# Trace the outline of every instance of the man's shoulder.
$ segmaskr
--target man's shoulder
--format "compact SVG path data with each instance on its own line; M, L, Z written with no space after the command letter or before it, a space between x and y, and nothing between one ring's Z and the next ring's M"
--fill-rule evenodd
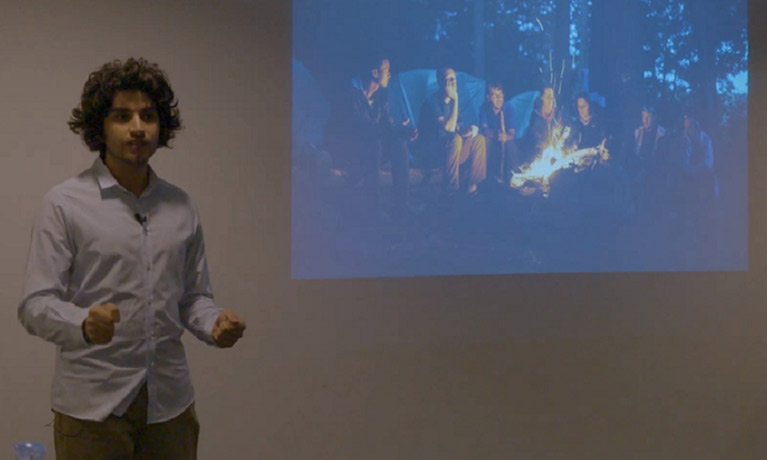
M424 104L435 104L439 102L440 102L440 92L439 90L427 94L424 100Z
M351 85L343 89L343 95L350 100L365 100L364 94L361 88L353 85Z
M435 92L428 95L424 100L422 105L422 109L431 111L432 112L437 113L441 111L443 102L440 97L439 92Z
M162 178L157 177L157 187L161 194L163 199L186 203L191 206L194 206L194 202L189 193L179 186L172 183Z
M176 212L181 212L197 220L199 219L199 207L192 195L179 186L169 182L163 178L158 178L158 185L161 191L159 201L162 202L164 207L175 209Z
M75 195L96 191L98 187L96 180L90 168L87 168L76 175L68 178L50 188L45 195L45 199L52 202L60 202L65 201Z
M485 102L480 106L479 115L480 119L487 121L500 120L500 112L496 114L491 103Z

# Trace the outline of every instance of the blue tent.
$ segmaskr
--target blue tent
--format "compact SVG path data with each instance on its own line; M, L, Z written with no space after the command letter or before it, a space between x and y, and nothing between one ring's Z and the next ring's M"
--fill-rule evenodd
M504 111L507 113L511 111L514 115L514 121L516 133L516 137L520 138L524 137L526 130L529 126L530 120L534 110L535 102L540 96L540 91L529 91L518 94L504 103Z
M313 77L302 63L293 58L292 63L292 143L294 152L310 143L316 146L322 145L324 129L330 114L330 107L321 90Z

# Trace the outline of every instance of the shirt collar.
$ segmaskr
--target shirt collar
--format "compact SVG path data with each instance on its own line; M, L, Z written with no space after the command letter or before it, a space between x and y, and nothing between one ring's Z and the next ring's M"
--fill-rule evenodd
M101 189L106 190L113 188L116 188L128 192L125 188L120 185L111 173L99 155L97 156L91 168ZM142 194L141 197L145 197L149 195L156 186L159 179L153 169L149 165L149 182L147 187Z

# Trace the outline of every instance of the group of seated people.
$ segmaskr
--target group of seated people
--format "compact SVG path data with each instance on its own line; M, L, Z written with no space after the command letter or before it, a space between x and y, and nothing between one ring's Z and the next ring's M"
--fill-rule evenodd
M593 109L588 93L576 95L574 116L565 120L557 106L554 88L550 86L543 87L523 139L517 139L515 114L506 103L502 85L490 82L486 86L485 100L480 110L478 125L464 123L460 114L463 102L459 98L457 77L454 69L448 67L437 70L438 91L427 97L420 110L417 130L409 118L400 124L392 118L385 89L391 78L391 64L387 58L376 58L371 62L369 71L350 89L344 106L336 112L336 120L326 133L331 152L346 152L347 166L352 176L359 177L363 196L371 209L380 209L379 171L383 156L391 162L393 193L393 213L407 213L409 206L409 146L415 144L420 152L427 152L435 158L443 171L444 188L448 195L475 194L480 183L489 179L505 184L518 167L533 160L550 141L553 129L564 124L569 127L568 148L577 149L599 146L607 137L604 125ZM685 117L681 147L681 153L675 156L678 166L693 174L713 178L713 152L711 140L693 117ZM642 124L635 130L633 154L644 165L656 164L663 154L668 155L667 131L657 124L654 110L648 106L642 109Z

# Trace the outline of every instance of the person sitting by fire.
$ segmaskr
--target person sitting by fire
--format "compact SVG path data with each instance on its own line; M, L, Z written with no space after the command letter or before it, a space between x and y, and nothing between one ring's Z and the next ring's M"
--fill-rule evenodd
M633 155L626 156L625 160L632 179L635 198L641 201L650 203L659 198L673 185L675 179L674 166L670 157L671 147L667 130L657 122L655 109L648 105L641 108L641 124L634 130L633 149Z
M486 141L476 125L464 125L459 114L459 97L456 74L453 68L446 67L437 70L436 74L439 90L425 100L422 106L419 119L420 142L424 150L438 155L445 167L445 179L447 192L451 195L461 190L471 195L476 194L478 184L486 178Z
M644 106L641 111L641 125L634 130L634 154L646 163L652 163L656 161L659 151L662 146L664 136L666 136L666 129L656 122L656 114L654 108L649 106Z
M719 195L719 185L714 170L714 159L713 144L709 135L701 129L699 122L689 114L684 116L683 123L682 162L685 192L692 195L692 198L703 199L709 199Z
M341 104L336 107L326 132L326 142L336 163L347 168L353 183L362 184L363 215L385 222L390 220L388 214L382 209L379 187L379 173L382 156L387 155L391 162L393 190L393 211L397 214L406 215L410 209L408 200L409 172L409 153L408 142L417 138L417 131L408 119L400 123L395 122L390 113L387 89L391 76L390 61L387 57L375 56L365 68L361 79L354 80Z
M598 147L606 138L605 130L598 115L592 111L590 98L588 94L584 92L576 95L576 109L577 115L571 125L571 133L568 139L574 148L581 149L594 147Z
M502 86L499 82L491 82L486 85L486 99L480 109L479 124L481 134L486 138L487 152L487 164L488 174L495 177L508 185L510 177L510 172L519 166L519 153L515 138L516 130L515 131L516 122L513 107L509 106L504 107L504 94Z
M545 85L542 89L541 94L535 105L535 109L531 117L529 126L525 135L525 156L524 161L528 162L536 158L551 141L552 133L555 127L561 125L561 118L558 112L554 88L552 85Z

